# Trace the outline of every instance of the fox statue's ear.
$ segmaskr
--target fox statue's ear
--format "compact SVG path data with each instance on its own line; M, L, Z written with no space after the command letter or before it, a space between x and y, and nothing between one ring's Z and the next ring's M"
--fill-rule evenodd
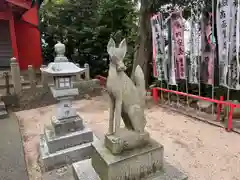
M120 43L119 45L119 49L117 50L119 50L118 55L120 60L123 60L126 54L127 50L127 45L125 37Z
M114 49L116 45L115 46L115 42L111 37L110 39L107 46L107 51L110 57L112 57L114 54Z

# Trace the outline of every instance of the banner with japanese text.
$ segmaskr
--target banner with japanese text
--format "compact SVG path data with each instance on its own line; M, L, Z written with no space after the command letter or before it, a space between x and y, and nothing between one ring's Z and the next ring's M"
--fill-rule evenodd
M230 31L230 27L231 21L230 23L231 15L231 5L233 0L218 0L217 2L216 21L217 27L218 47L219 67L219 81L220 85L224 86L228 86L227 79L229 61L228 59L229 55L229 51Z
M175 61L174 46L175 44L173 39L172 36L172 28L171 17L168 21L168 60L169 58L168 65L168 69L169 79L168 83L171 85L177 85L175 72L176 68L175 69L176 65Z
M237 58L237 53L239 53L239 49L237 52L237 47L239 48L239 4L237 3L238 1L233 0L228 3L232 3L230 5L231 10L230 11L230 18L231 16L230 23L230 35L229 54L228 61L229 67L228 72L227 83L229 88L238 90L240 89L239 78L239 58ZM238 33L238 42L237 39L237 31Z
M186 78L185 56L184 41L184 24L183 20L182 13L181 11L177 12L173 12L171 15L171 34L173 42L173 53L175 64L175 73L176 79L182 80Z
M214 66L215 50L216 44L214 36L213 37L212 18L213 18L212 13L208 12L204 12L206 13L203 13L201 23L201 33L202 35L201 39L202 54L201 58L200 71L201 81L206 84L212 85L214 82Z
M158 78L158 80L168 80L167 71L166 59L165 50L165 40L163 36L163 24L162 14L160 13L157 14L152 16L151 20L152 32L152 36L153 54L153 71L154 77Z
M199 76L199 68L201 53L201 37L200 16L192 15L192 17L190 23L190 56L189 75L189 83L194 84L198 84L199 82L198 78Z
M219 63L220 73L219 71L220 81L220 85L233 89L240 90L239 79L239 75L240 71L239 66L239 52L239 19L240 21L239 14L239 0L217 0L217 10L216 14L217 22L218 44Z

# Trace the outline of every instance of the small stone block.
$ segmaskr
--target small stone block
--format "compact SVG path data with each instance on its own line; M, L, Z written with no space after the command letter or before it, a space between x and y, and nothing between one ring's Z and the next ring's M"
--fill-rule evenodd
M77 131L78 130L83 130L84 126L83 125L83 120L78 116L71 118L64 119L62 120L58 120L54 115L52 118L52 125L54 128L55 134L58 135L63 135L68 133Z
M60 121L66 119L73 118L77 116L76 109L72 108L72 104L71 99L67 98L68 99L64 98L66 99L61 99L56 105L57 109L56 110L56 118Z
M6 110L0 110L0 119L3 119L8 117L8 114Z
M125 128L120 128L117 132L112 135L106 135L105 138L105 142L104 140L105 145L111 152L113 155L119 154L125 150L129 150L135 148L145 146L148 142L150 138L148 131L141 134L140 134L134 131L129 130Z
M79 162L73 163L72 167L73 169L73 175L75 180L101 180L98 175L94 169L91 164L91 159L86 159L88 160L84 160Z
M0 101L0 110L6 110L6 109L5 105L3 101Z
M77 96L79 93L77 88L69 89L56 89L55 87L51 87L51 91L53 95L54 98L58 98L72 96Z
M91 159L87 159L79 162L73 163L72 167L73 169L73 175L75 180L106 180L104 179L100 179L100 178L92 166L91 161ZM150 177L144 178L144 180L187 180L188 178L185 174L180 171L173 166L168 163L164 161L164 166L162 170L163 171L158 172L154 175ZM120 179L110 179L113 180L125 180L127 179L122 179L118 178ZM141 179L137 179L135 180L139 180Z
M54 153L49 153L49 151L44 135L41 135L40 138L40 156L41 160L40 160L43 172L44 171L49 171L53 169L58 168L65 165L69 165L73 163L74 162L80 161L82 160L91 158L92 150L93 149L91 143L87 143L79 145L73 147L58 151Z
M101 179L104 180L130 179L137 179L146 177L162 169L163 163L163 150L164 152L163 146L158 143L154 140L150 139L148 144L141 148L137 148L129 151L125 151L119 155L114 155L105 147L103 143L99 142L93 143L92 165L95 170Z
M82 130L80 130L75 132L69 133L65 135L61 136L55 136L54 133L53 129L46 127L45 127L44 131L45 135L45 139L46 139L49 151L49 153L53 153L57 151L72 147L78 145L85 143L88 143L93 141L93 133L89 128L85 128Z

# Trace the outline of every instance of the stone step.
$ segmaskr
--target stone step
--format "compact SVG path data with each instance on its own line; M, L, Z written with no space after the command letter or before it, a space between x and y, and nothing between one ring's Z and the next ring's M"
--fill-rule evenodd
M40 151L42 171L49 171L66 165L70 165L75 162L91 158L93 148L92 147L91 142L87 143L86 143L72 147L58 151L54 153L49 153L49 151L44 135L41 135L40 138ZM97 136L93 136L94 141L95 141L99 140L95 137Z
M88 159L74 163L73 163L72 167L73 169L73 175L75 180L101 180L100 178L92 166L92 164L91 159ZM162 171L157 172L152 176L145 178L145 180L187 180L188 178L186 175L170 164L168 162L164 161L164 166L162 170ZM103 179L106 180L108 179Z
M6 110L0 110L0 119L3 119L8 117L8 114Z
M49 128L45 128L44 130L45 138L49 151L49 153L53 153L58 151L61 150L68 148L86 143L92 142L93 140L93 133L89 128L85 127L83 130L79 130L71 133L67 133L66 135L58 136L54 136L54 134L53 130Z
M5 103L2 101L0 101L0 110L6 110Z

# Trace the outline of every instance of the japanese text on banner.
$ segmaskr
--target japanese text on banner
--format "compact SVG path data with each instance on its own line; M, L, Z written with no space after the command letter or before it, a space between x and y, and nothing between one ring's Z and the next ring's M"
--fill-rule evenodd
M174 54L176 66L176 78L179 79L185 79L185 59L184 40L184 26L183 19L180 12L175 12L177 13L173 13L172 24L173 39L175 44L174 45Z

